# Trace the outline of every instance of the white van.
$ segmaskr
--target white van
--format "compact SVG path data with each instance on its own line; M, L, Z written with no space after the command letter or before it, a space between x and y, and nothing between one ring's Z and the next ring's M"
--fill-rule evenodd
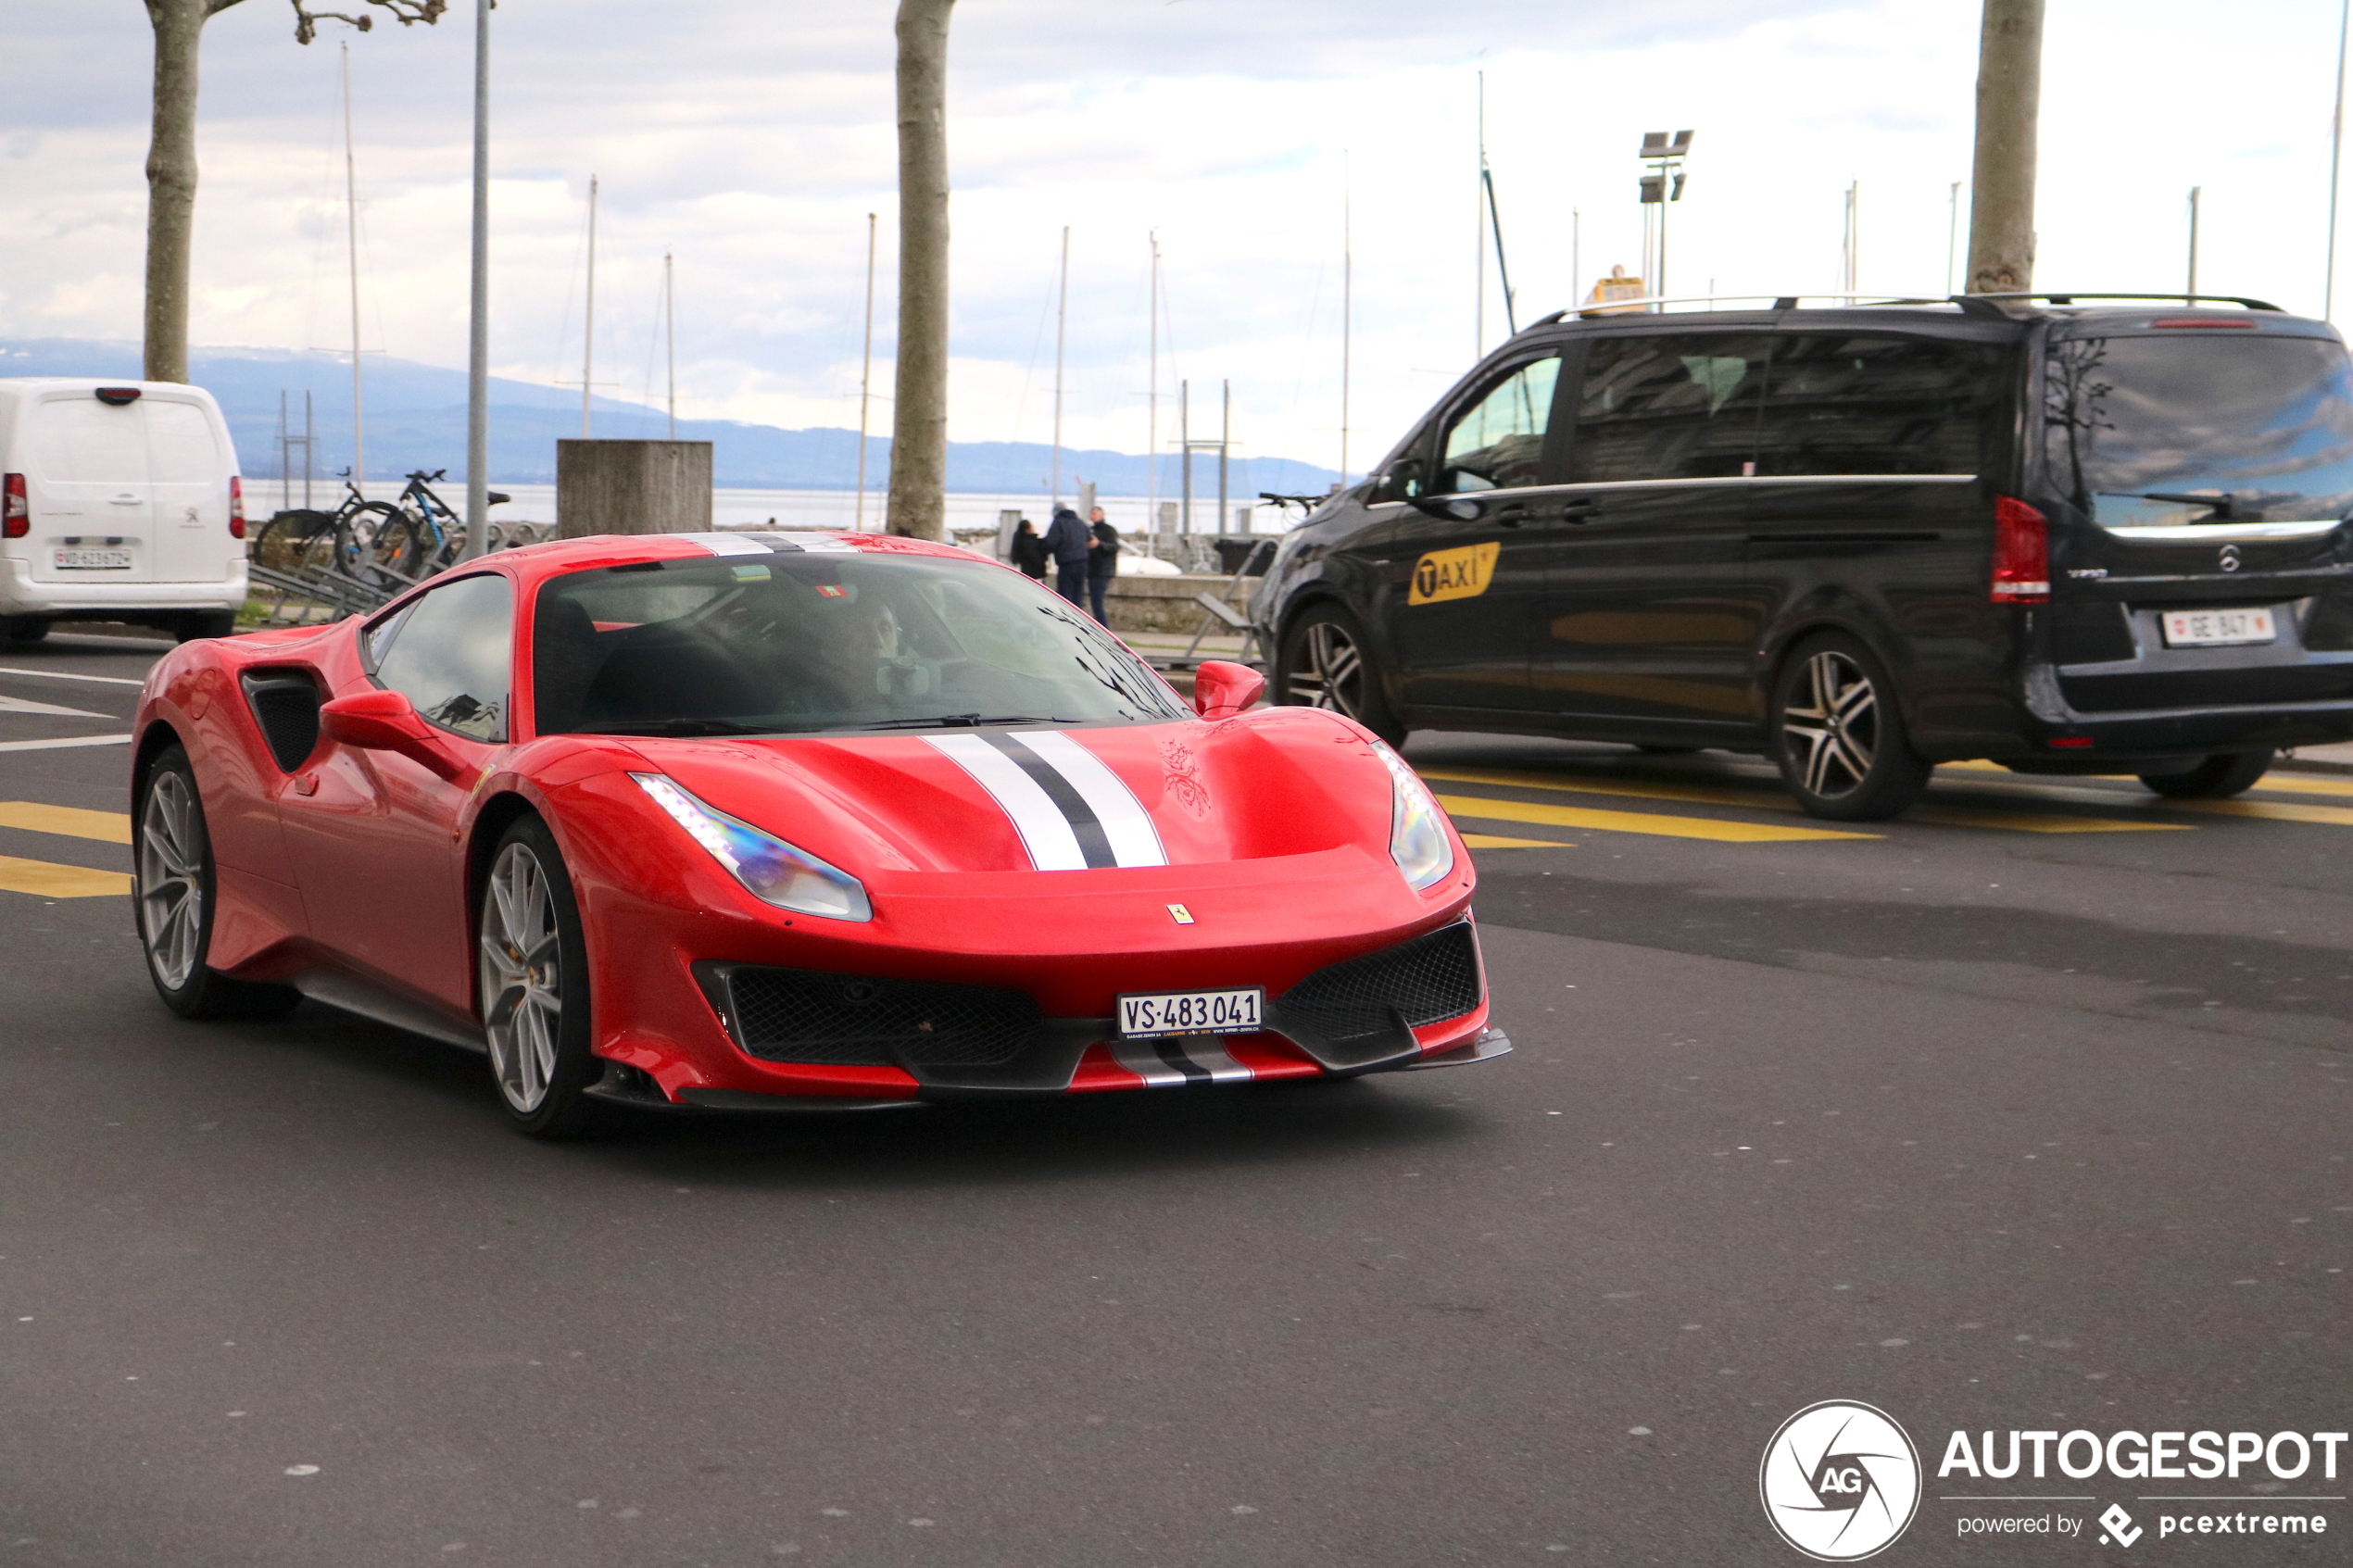
M194 385L63 378L0 379L0 639L38 640L57 621L106 621L162 627L182 639L229 634L248 591L242 489L230 433L213 396Z

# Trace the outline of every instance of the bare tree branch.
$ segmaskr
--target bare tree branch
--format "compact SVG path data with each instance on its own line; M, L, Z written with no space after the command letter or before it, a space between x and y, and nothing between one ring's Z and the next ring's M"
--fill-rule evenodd
M310 11L301 0L291 0L297 20L296 41L306 45L314 40L316 23L328 20L342 21L363 32L372 30L373 18L368 14L354 15L330 11ZM368 4L388 10L404 27L418 23L435 24L447 8L448 0L367 0ZM238 0L210 0L216 9Z

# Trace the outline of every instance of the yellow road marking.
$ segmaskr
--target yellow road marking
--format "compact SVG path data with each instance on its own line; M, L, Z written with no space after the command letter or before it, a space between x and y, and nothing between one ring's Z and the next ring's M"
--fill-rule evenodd
M1440 804L1453 817L1482 821L1497 821L1736 843L1879 838L1883 835L1788 826L1748 823L1659 814L1553 806L1479 797L1439 796Z
M0 802L0 828L12 828L85 838L123 845L132 843L131 818L125 814L19 801Z
M2299 803L2234 799L2194 799L2190 800L2163 800L2160 809L2171 811L2187 811L2204 814L2353 827L2353 809Z
M1575 847L1574 843L1554 840L1538 840L1470 833L1459 834L1466 847L1475 849L1491 849L1529 847Z
M1629 781L1623 784L1565 779L1506 771L1430 769L1422 773L1426 779L1735 807L1739 809L1792 811L1801 809L1793 798L1756 791ZM1923 805L1906 811L1901 820L1934 825L2046 834L2074 834L2183 830L2189 824Z
M2283 793L2286 794L2353 797L2353 779L2326 778L2298 773L2276 771L2267 775L2252 793L2259 794Z
M8 857L0 857L0 890L54 898L120 896L129 893L132 880L129 874Z

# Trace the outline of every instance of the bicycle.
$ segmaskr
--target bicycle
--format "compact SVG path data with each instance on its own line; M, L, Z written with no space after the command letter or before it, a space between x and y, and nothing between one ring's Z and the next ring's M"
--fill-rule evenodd
M407 483L394 501L368 500L345 470L346 499L334 513L298 508L275 514L255 538L251 555L263 565L298 575L321 576L331 570L375 585L407 584L452 566L465 536L463 522L430 486L446 478L447 470L409 472ZM494 507L512 499L507 494L491 490L486 500Z

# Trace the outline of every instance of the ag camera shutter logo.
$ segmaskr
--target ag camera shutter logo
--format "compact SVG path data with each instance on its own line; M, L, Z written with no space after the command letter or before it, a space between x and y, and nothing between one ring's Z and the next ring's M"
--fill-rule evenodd
M1921 1464L1915 1446L1897 1422L1873 1406L1832 1399L1809 1406L1788 1418L1768 1442L1759 1471L1760 1496L1768 1520L1787 1544L1815 1561L1843 1562L1869 1558L1895 1541L1911 1523L1920 1499Z

